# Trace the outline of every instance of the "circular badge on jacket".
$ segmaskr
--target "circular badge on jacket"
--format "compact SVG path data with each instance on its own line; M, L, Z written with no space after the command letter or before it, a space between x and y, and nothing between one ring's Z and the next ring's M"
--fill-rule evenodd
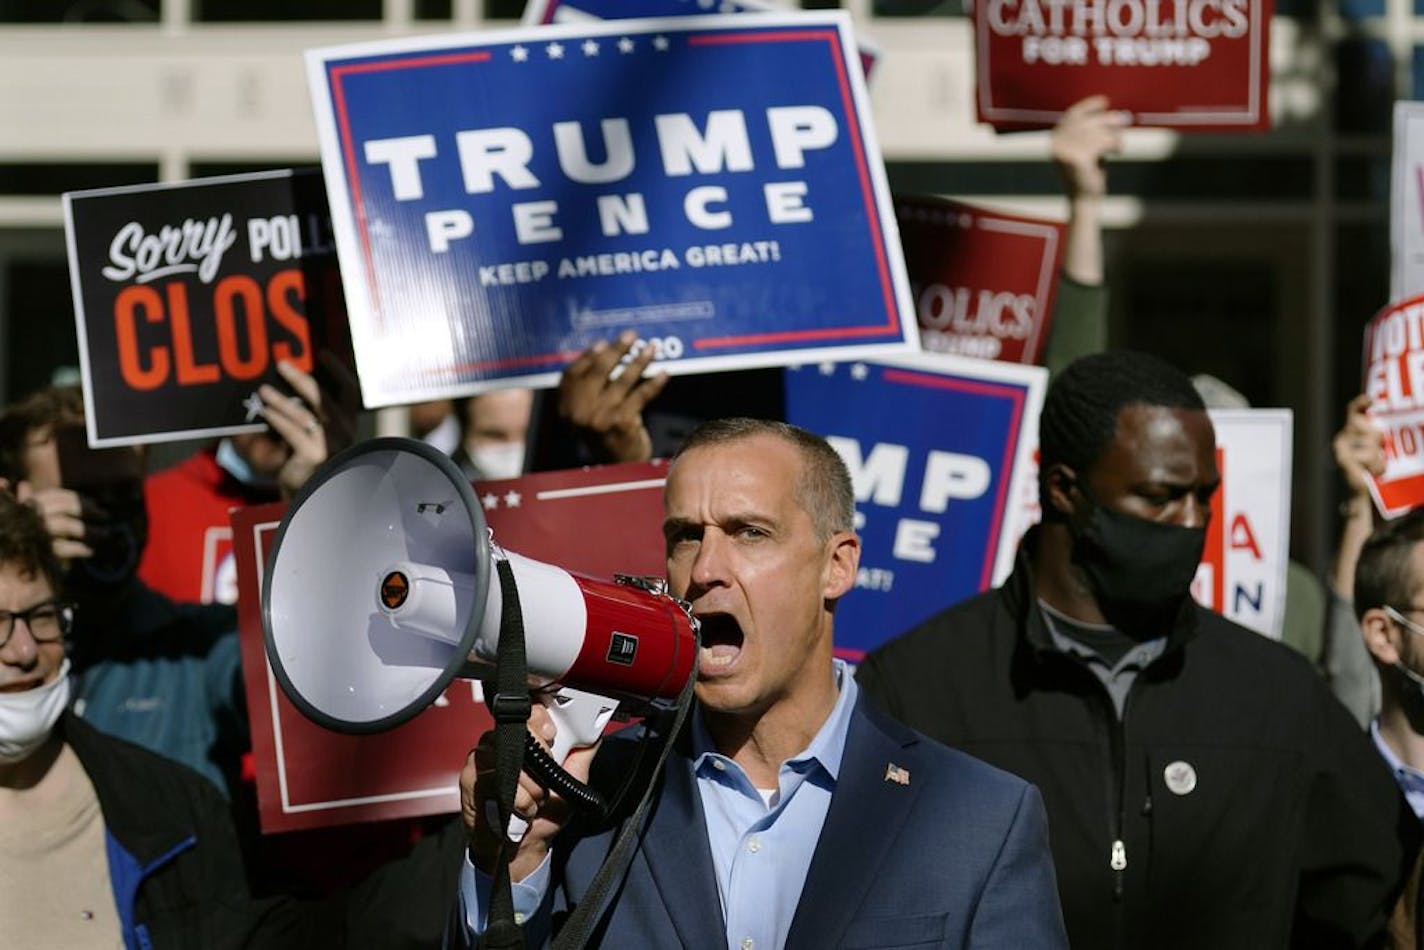
M1168 764L1165 768L1163 773L1166 786L1172 793L1181 796L1191 793L1197 785L1197 773L1191 764L1181 759Z

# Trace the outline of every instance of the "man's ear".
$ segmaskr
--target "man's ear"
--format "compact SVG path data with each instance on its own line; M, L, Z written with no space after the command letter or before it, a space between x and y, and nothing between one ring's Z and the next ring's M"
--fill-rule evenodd
M1055 463L1046 469L1042 476L1046 485L1045 500L1050 507L1065 518L1072 518L1077 510L1071 495L1078 481L1078 476L1070 467L1062 463Z
M1391 619L1383 608L1371 608L1361 616L1360 625L1366 648L1377 663L1387 666L1394 666L1400 662L1399 637L1405 635Z
M837 532L827 542L829 549L824 575L823 598L834 601L853 589L858 573L861 545L859 537L854 532Z

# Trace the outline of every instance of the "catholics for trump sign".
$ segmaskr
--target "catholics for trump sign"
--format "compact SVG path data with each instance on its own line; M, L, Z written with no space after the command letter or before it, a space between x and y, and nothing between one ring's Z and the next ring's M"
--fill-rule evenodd
M928 354L882 361L804 366L786 373L787 420L824 435L846 462L851 474L857 503L857 528L863 543L857 586L836 607L837 652L854 660L949 605L990 587L1010 572L1019 535L1012 510L1024 489L1020 483L1030 466L1047 373L1041 369L957 357Z
M308 52L308 66L364 401L369 407L483 391L502 379L545 387L584 348L631 326L656 353L660 369L684 373L917 350L912 305L848 16L832 12L791 16L703 17L579 24L451 37L404 39Z
M1107 94L1113 108L1130 111L1136 124L1191 130L1268 129L1269 35L1272 0L972 0L976 50L976 105L979 119L1001 129L1050 126L1073 103L1092 94Z
M478 682L456 679L434 704L405 724L383 733L352 735L331 732L304 717L279 688L265 655L259 601L266 561L286 505L281 503L234 510L232 518L237 565L239 629L262 829L267 833L458 811L458 775L468 749L493 722ZM615 574L660 575L666 571L661 532L662 496L666 462L606 466L474 483L476 492L497 541L509 550L598 578Z
M1383 430L1386 459L1386 472L1371 479L1371 493L1378 509L1385 517L1394 518L1424 503L1424 294L1384 308L1369 321L1364 332L1364 392L1371 397L1370 415Z
M895 208L924 350L1031 365L1040 362L1048 334L1062 255L1064 226L1056 222L1004 214L946 199L896 196Z
M345 314L322 178L316 171L277 171L174 183L70 192L62 196L90 445L97 447L266 430L255 411L256 390L263 382L287 389L275 367L283 359L310 373L317 350L325 346L344 356L348 347Z

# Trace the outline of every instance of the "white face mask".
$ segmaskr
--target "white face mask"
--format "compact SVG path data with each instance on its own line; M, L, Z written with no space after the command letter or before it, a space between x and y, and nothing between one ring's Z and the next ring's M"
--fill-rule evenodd
M470 452L471 460L485 479L501 479L517 477L522 473L525 453L525 443L520 441L495 443L475 446Z
M57 678L48 684L18 693L0 693L0 763L11 764L22 761L35 752L49 737L58 719L68 705L71 689L69 659L63 661Z

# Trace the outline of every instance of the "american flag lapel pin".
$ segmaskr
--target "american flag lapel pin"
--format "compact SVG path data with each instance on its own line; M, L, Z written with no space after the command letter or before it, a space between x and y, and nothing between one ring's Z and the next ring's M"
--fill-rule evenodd
M908 770L893 763L888 763L884 778L885 781L892 782L905 786L910 785L910 774Z

